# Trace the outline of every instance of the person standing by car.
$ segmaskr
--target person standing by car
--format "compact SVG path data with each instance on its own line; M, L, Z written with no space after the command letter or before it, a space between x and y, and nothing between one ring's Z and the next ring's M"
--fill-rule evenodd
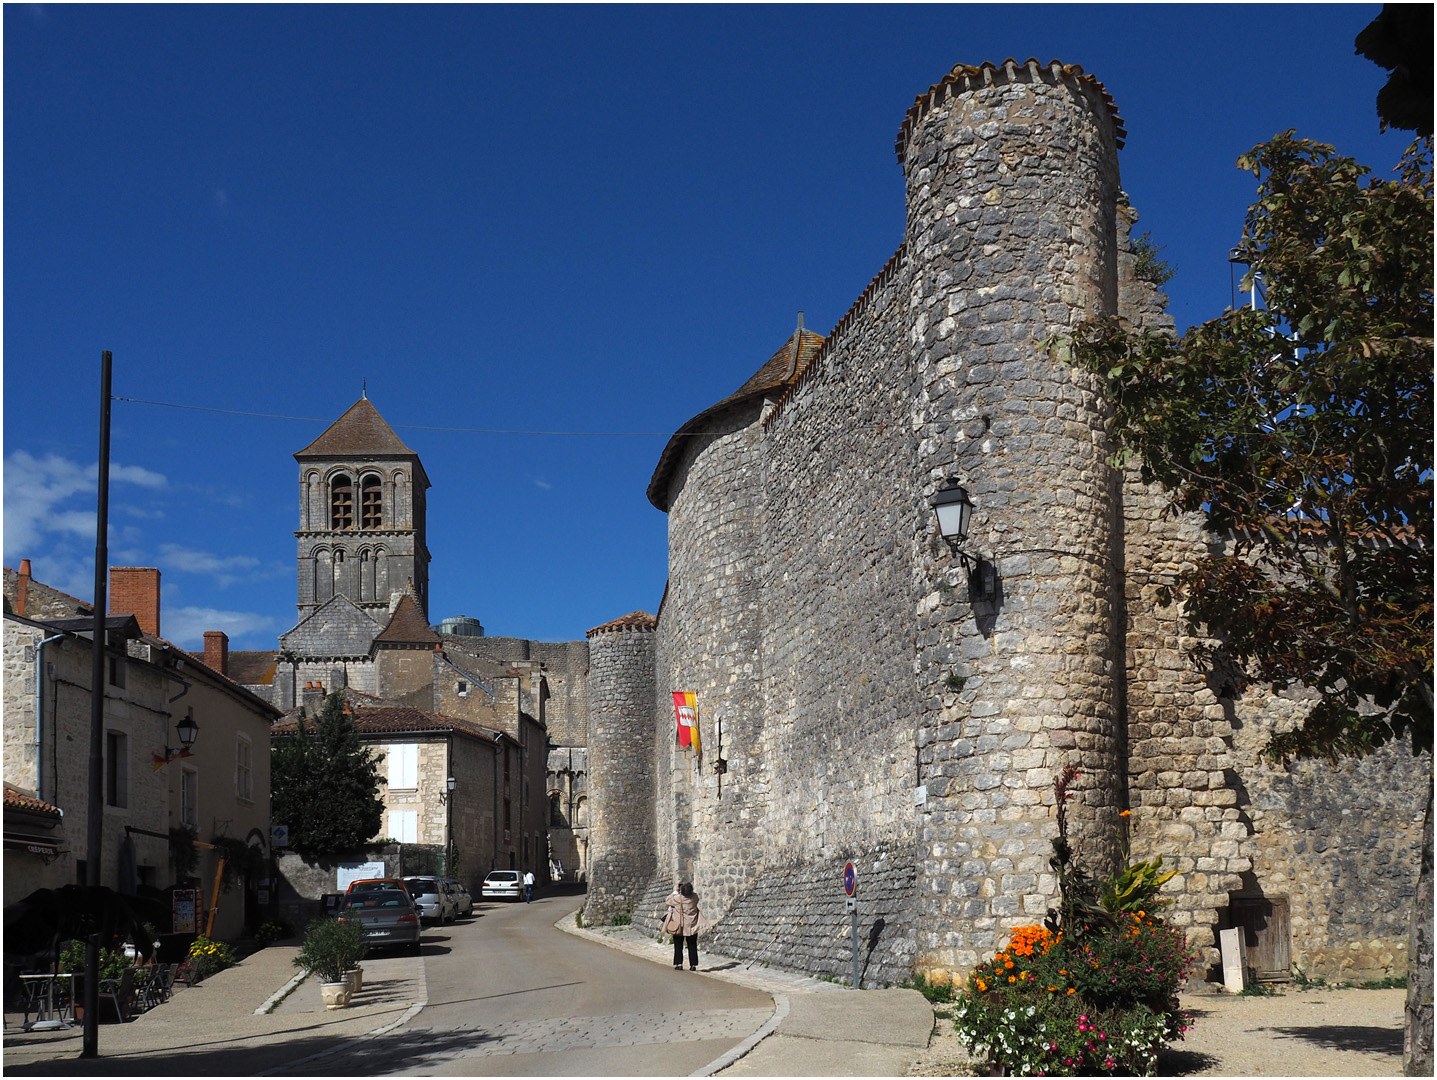
M526 903L531 902L535 879L533 874L530 870L525 870L523 875L524 897Z
M664 925L664 930L672 935L674 951L674 970L683 970L683 951L686 943L690 971L698 971L698 939L700 919L697 896L691 883L684 882L678 885L666 900L669 910Z

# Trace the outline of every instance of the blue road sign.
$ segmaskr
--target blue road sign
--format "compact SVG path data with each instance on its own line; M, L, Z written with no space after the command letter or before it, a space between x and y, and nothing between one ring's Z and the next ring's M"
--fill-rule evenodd
M846 894L850 896L854 895L856 888L857 879L855 866L850 862L845 865L843 880L843 884Z

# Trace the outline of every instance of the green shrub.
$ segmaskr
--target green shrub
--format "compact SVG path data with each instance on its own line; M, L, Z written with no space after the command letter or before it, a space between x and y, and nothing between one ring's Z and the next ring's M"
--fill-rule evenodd
M226 943L214 941L202 934L197 937L190 947L189 954L189 964L199 979L204 979L236 963L236 958L233 948Z
M931 1003L937 1004L948 1003L953 1000L955 991L953 985L949 982L931 982L921 973L915 975L912 981L907 987L918 991Z
M342 920L321 917L310 924L306 931L304 942L292 962L295 966L313 974L324 982L337 982L362 959L366 952L362 930L359 925Z
M632 917L630 913L622 912L615 915L611 918L610 925L615 926L626 926L632 924Z
M282 922L268 921L259 926L254 933L254 940L257 948L265 948L290 936L291 930L287 923Z
M86 963L86 943L80 939L73 939L60 954L59 963L60 969L77 975L84 975ZM122 977L123 971L133 963L122 953L102 947L99 956L99 978L103 980Z

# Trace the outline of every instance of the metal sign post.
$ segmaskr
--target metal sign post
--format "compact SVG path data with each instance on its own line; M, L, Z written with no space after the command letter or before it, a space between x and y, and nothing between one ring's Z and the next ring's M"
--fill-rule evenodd
M859 989L860 975L856 902L857 873L852 862L848 862L845 867L843 878L844 889L847 896L846 907L850 915L850 931L852 966L851 988Z

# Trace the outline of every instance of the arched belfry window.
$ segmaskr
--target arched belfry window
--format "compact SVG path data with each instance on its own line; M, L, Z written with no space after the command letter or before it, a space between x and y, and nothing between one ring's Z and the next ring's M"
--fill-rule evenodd
M330 508L331 528L337 530L354 528L354 494L352 477L342 473L333 477L330 484Z
M361 482L361 528L366 529L378 529L382 527L382 490L380 477L371 474L364 477Z

